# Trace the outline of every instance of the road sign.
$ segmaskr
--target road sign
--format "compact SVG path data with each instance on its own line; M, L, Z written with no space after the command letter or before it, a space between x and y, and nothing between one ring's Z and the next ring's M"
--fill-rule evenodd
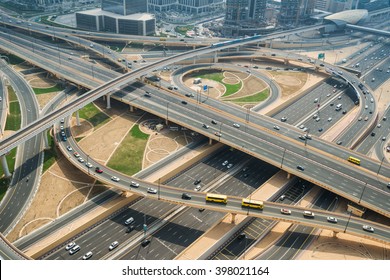
M318 59L324 59L325 57L325 53L319 53L318 55Z
M145 224L143 224L143 229L146 233L147 229L147 225Z

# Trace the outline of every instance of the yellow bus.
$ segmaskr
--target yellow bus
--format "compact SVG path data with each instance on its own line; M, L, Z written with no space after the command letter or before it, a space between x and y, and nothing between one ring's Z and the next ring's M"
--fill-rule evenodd
M349 156L348 161L358 165L360 165L360 159L355 158L351 156Z
M160 39L158 40L162 41L166 41L168 39L165 37L160 37Z
M264 207L263 201L247 199L248 198L244 198L243 200L242 198L242 207L247 207L254 208L263 209Z
M206 197L206 201L221 203L222 203L226 204L227 202L227 197L226 195L222 195L218 194L207 193Z

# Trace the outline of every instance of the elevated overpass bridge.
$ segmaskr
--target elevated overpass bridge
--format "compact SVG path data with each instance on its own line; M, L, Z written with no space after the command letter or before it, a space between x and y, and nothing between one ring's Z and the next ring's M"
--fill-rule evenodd
M222 137L216 137L205 133L210 137L280 167L289 172L312 182L386 216L390 216L390 205L386 202L379 204L366 201L368 194L373 191L385 199L390 194L382 189L387 184L390 172L389 166L368 158L363 158L368 165L364 164L358 168L345 162L345 158L338 158L340 152L339 147L330 154L321 152L314 146L304 146L295 139L295 134L284 139L278 133L270 132L268 127L275 125L275 121L264 116L251 116L251 123L245 123L250 142L242 143L241 131L230 131ZM25 129L17 131L14 135L3 140L0 146L0 153L5 154L20 143L38 133L47 129L64 117L72 114L94 100L110 93L110 95L136 78L151 72L153 69L182 60L228 47L233 47L241 45L241 41L234 44L224 45L217 48L210 47L191 51L164 59L158 62L150 64L112 80L92 90L61 108L37 121ZM302 173L295 168L292 161L289 166L280 163L290 154L297 160L311 162L310 165L314 164L324 174L330 173L339 179L332 182L326 182L326 178L306 172ZM192 109L200 108L205 111L203 116L211 117L216 114L225 117L225 123L229 123L233 119L244 121L246 114L234 107L229 114L202 103ZM183 116L179 114L175 119L171 113L171 120L204 134L205 132L200 129L201 125L192 119L183 120ZM157 104L153 108L149 102L146 106L134 103L134 106L142 108L157 115L164 117L166 113L165 101L159 101L164 102L164 106ZM357 190L355 194L342 191L339 187L339 182L344 180ZM316 139L312 145L320 144L323 148L332 150L336 149L333 145ZM176 97L171 102L180 104L180 97ZM362 158L362 155L348 151L349 154ZM181 108L176 106L175 110L179 113ZM268 154L266 147L274 152ZM141 100L137 97L133 102ZM172 105L171 112L175 111ZM381 172L377 175L379 168Z

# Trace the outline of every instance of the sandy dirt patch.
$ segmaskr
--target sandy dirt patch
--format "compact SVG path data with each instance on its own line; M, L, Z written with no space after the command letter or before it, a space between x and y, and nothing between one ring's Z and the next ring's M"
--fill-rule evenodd
M55 86L57 83L51 79L47 77L48 76L43 74L39 74L37 75L31 76L27 76L27 79L31 87L38 88L49 88Z
M223 99L226 100L234 100L234 99L243 97L255 94L260 92L269 86L264 82L264 81L257 78L258 77L251 76L242 81L243 85L240 90L235 93Z
M300 73L290 73L280 72L270 71L270 76L271 74L274 80L279 86L281 90L281 96L284 97L289 96L294 93L299 91L305 84L308 79L308 74L299 72Z
M42 175L38 191L32 201L31 205L19 222L7 237L11 242L49 222L57 218L64 213L83 203L86 199L91 198L87 196L91 190L94 181L76 168L66 159L61 155L56 163ZM71 198L66 199L70 193Z
M208 89L207 94L212 97L214 98L218 98L223 95L223 94L226 90L225 86L218 82L212 80L206 79L202 79L202 83L198 84L194 84L194 78L184 77L183 78L183 84L194 91L194 93L203 91L203 85L208 85Z
M36 95L37 100L39 105L39 108L42 109L54 98L55 98L58 93L59 92L51 92L53 93L41 94Z

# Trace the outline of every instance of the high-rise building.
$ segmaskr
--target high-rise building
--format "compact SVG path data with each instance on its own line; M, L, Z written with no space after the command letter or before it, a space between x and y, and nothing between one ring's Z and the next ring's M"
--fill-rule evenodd
M147 12L147 0L102 0L102 10L122 15L128 15L136 13L143 13Z
M155 32L155 28L156 20L154 15L146 13L147 11L147 0L102 0L102 8L87 11L77 12L76 15L76 19L77 27L93 31L104 31L122 34L143 35L153 35Z
M266 0L227 0L226 4L225 25L234 25L247 24L248 22L255 23L262 22L265 18L266 4Z
M310 16L314 14L314 9L316 0L281 0L281 5L279 17L279 24L287 26L296 26L306 21Z

